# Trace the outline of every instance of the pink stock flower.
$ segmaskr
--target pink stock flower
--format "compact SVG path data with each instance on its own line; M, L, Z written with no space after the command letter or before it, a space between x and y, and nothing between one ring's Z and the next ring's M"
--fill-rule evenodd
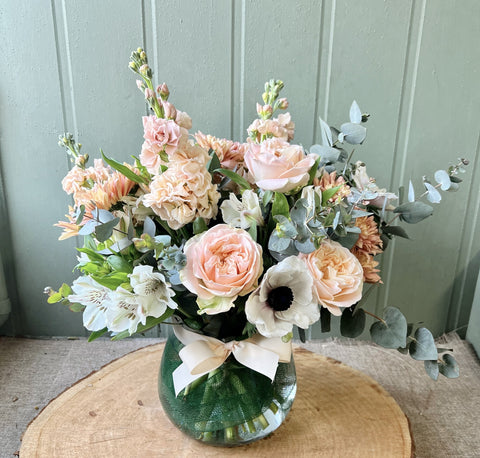
M180 127L175 121L168 119L168 120L151 115L143 117L144 137L149 146L150 151L158 153L164 150L168 156L172 155L178 147L182 137L186 138L188 134L186 130Z
M292 122L290 113L279 114L278 118L268 119L255 119L251 125L247 129L249 136L254 138L257 142L261 141L263 136L271 138L272 137L287 141L291 141L294 136L294 123Z
M315 161L315 155L305 155L302 147L298 145L291 145L284 141L277 139L268 139L260 144L250 143L248 149L245 153L244 160L253 181L261 189L286 193L300 186L306 185L309 180L309 172Z
M251 292L257 287L259 278L263 270L262 247L253 240L246 230L233 228L225 224L219 224L187 241L184 250L187 260L186 266L180 273L182 282L187 289L198 296L197 302L200 308L200 313L215 314L229 310L238 296L243 296Z

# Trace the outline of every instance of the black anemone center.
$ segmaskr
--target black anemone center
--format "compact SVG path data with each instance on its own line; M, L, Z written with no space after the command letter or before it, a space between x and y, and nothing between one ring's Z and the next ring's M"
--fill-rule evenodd
M292 303L294 298L292 290L289 287L283 286L271 290L268 295L267 302L270 307L276 311L283 311L288 310Z

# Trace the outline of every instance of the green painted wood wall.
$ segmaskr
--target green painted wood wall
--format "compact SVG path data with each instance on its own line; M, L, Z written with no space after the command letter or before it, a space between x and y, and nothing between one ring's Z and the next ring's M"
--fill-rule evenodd
M446 196L429 221L407 228L414 241L398 240L382 258L384 284L370 300L368 309L379 314L385 305L401 306L412 321L423 321L437 334L456 328L466 329L480 261L479 210L480 12L479 0L280 0L84 1L60 0L2 2L0 9L0 145L3 191L1 252L13 313L0 332L29 335L84 335L80 316L46 303L42 288L73 280L75 240L57 242L59 230L51 226L65 214L69 199L62 191L60 182L68 169L68 162L57 144L57 136L66 130L74 133L93 158L101 145L106 153L125 160L140 151L142 140L141 116L146 113L143 99L127 66L131 50L141 45L148 51L159 82L167 81L174 105L192 115L195 129L240 141L253 117L265 81L273 77L283 79L296 125L296 141L308 147L319 140L318 115L335 125L344 121L353 98L371 115L367 142L356 151L356 159L364 159L380 185L394 189L412 178L420 188L421 179L465 154L472 161L460 191Z

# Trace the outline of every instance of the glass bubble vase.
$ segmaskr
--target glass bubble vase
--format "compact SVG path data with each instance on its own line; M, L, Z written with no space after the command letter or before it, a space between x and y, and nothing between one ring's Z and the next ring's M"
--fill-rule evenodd
M293 354L289 363L279 363L273 382L267 377L239 363L230 355L221 366L191 383L176 396L173 382L172 373L182 362L179 352L184 346L171 331L165 346L160 368L158 385L159 395L165 414L182 432L195 439L211 445L231 447L246 444L264 438L280 426L290 410L296 394L296 375Z

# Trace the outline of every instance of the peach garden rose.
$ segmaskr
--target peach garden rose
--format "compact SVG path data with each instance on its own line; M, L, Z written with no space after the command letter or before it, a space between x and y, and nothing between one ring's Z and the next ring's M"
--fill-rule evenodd
M298 145L291 145L284 141L275 138L266 140L260 144L250 143L248 150L245 152L244 161L255 184L261 189L285 193L301 186L305 186L309 180L309 171L315 162L316 156L310 154L306 156L302 147Z
M304 260L313 278L313 292L319 304L326 308L334 315L338 316L342 314L342 308L349 307L359 301L362 297L363 281L363 270L362 266L356 257L346 248L337 242L326 239L321 244L319 248L309 254L300 254L299 257Z
M184 253L187 259L185 267L181 270L180 275L182 282L187 289L198 296L197 302L200 308L199 313L215 314L227 311L234 306L234 302L238 296L243 296L251 292L257 287L259 278L263 271L262 247L254 241L248 233L242 229L233 228L225 224L219 224L187 241L184 248Z

